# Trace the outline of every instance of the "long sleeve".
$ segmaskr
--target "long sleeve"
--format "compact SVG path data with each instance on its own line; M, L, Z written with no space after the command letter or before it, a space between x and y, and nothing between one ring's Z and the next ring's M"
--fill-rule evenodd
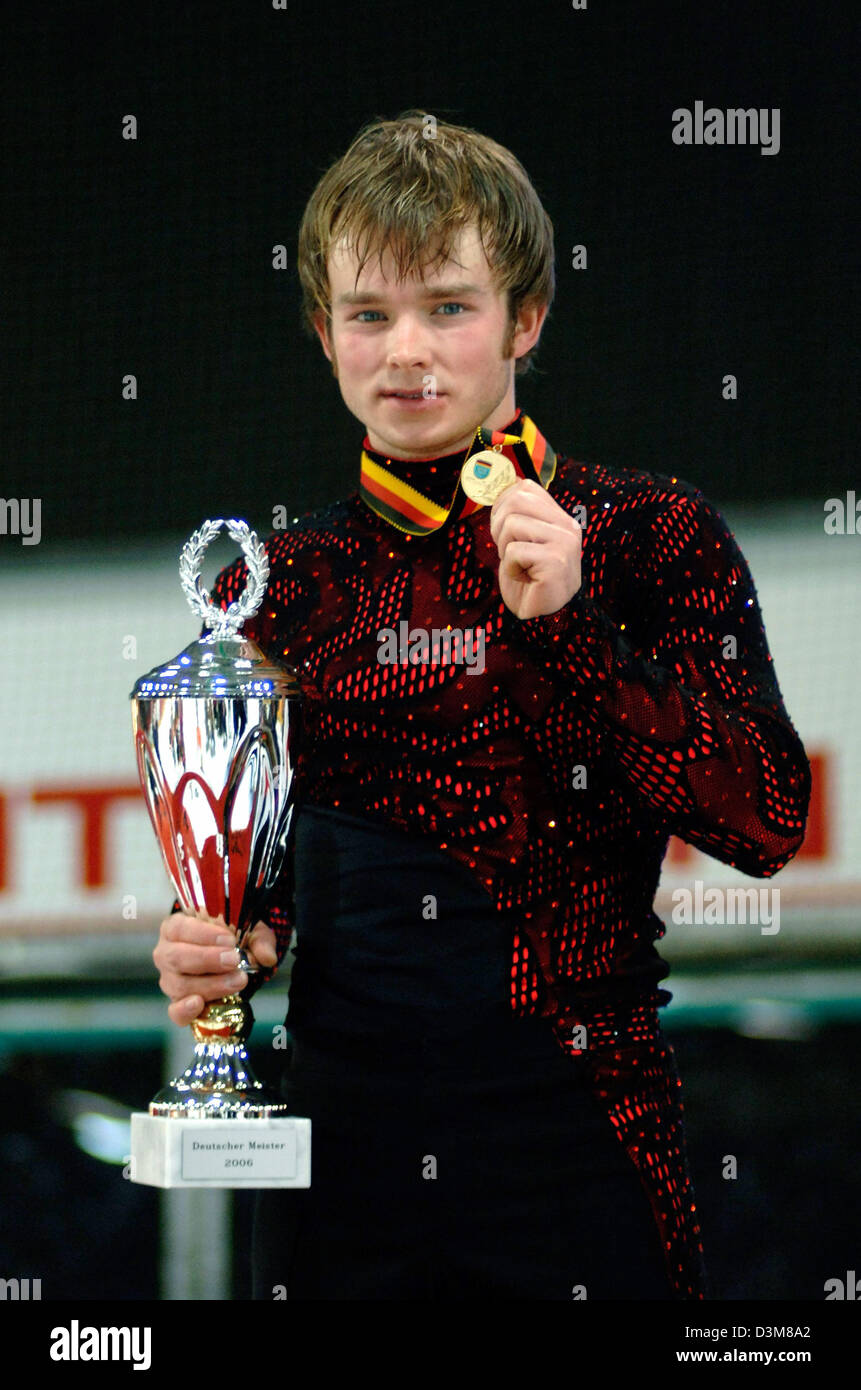
M621 771L669 832L753 876L770 877L791 859L802 843L810 793L810 770L803 746L786 713L772 664L755 589L747 564L724 520L697 489L684 483L643 516L620 560L627 572L622 615L615 622L598 601L599 585L588 564L589 545L584 542L582 587L559 612L518 622L521 640L553 668L584 710L613 741Z
M417 850L444 854L454 870L466 872L501 916L498 925L507 947L497 990L515 1017L545 1018L561 1051L575 1059L639 1173L654 1210L674 1284L681 1297L695 1296L701 1284L699 1230L685 1164L678 1077L658 1016L670 993L657 987L668 971L654 947L664 928L652 906L668 834L676 833L753 873L775 872L799 847L809 792L809 768L775 682L750 575L722 520L689 484L640 470L604 467L558 455L547 489L568 510L585 503L583 589L560 613L522 623L506 607L497 588L498 553L484 508L454 517L427 536L414 534L382 516L368 488L307 514L267 539L270 573L266 599L245 629L272 658L293 665L305 682L299 804L318 814L351 818L413 838ZM480 662L406 659L407 638L419 630L484 633ZM296 892L283 872L266 910L283 956L313 868L305 856L295 862ZM406 461L403 480L409 488L428 473L443 502L455 492L462 456L429 467ZM242 559L218 577L214 599L224 607L246 587ZM383 629L400 635L398 659L380 660ZM298 944L294 999L301 1007L303 947ZM588 785L571 784L575 764L587 765ZM308 931L325 933L328 921L309 912ZM426 945L432 950L439 933L429 927Z
M275 932L276 942L277 965L260 971L250 976L244 995L249 1000L262 985L271 979L281 965L289 947L293 929L295 916L293 867L294 863L292 835L284 864L275 889L276 896L266 905L261 918Z

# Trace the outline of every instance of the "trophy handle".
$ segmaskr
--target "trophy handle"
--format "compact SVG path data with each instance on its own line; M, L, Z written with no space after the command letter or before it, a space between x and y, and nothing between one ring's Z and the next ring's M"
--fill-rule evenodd
M235 519L208 519L192 534L181 552L179 571L181 586L192 609L211 631L213 640L237 635L242 624L256 612L265 593L269 572L269 564L264 545L244 521ZM206 549L219 533L223 525L227 527L230 536L241 545L248 571L249 581L241 596L224 610L213 603L209 593L202 585L200 566Z

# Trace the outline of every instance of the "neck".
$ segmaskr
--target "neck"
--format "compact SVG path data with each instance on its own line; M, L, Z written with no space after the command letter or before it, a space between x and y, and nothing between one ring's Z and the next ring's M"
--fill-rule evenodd
M462 459L468 451L478 450L481 446L476 440L477 430L481 428L485 441L493 431L517 431L522 419L522 409L512 405L510 409L493 411L487 422L482 422L469 435L439 446L402 452L385 448L375 435L367 431L363 444L363 448L389 463L408 464L431 464L447 460Z
M403 460L380 454L373 450L366 435L361 460L359 496L371 511L397 529L414 536L427 536L439 530L451 516L454 521L471 516L481 505L464 493L460 478L466 457L492 449L501 451L512 464L518 476L532 479L547 487L555 472L556 457L545 438L529 418L518 410L516 418L507 420L494 430L483 430L474 450L470 448L470 442L455 453L424 460Z

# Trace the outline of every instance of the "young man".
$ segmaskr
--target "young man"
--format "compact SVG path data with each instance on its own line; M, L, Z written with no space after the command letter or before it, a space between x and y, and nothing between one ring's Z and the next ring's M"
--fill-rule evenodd
M249 631L267 651L303 673L305 694L293 860L251 945L260 972L250 984L222 927L176 913L165 920L155 957L173 1021L187 1024L210 1000L270 977L296 929L285 1095L314 1122L311 1190L259 1193L255 1256L256 1296L299 1298L704 1298L706 1287L699 1228L686 1161L679 1076L656 1012L671 996L657 984L669 972L652 944L665 930L651 907L671 833L754 876L774 875L801 846L811 782L805 753L782 704L748 567L724 521L696 488L676 478L560 457L515 402L515 377L535 350L554 291L552 227L526 174L510 153L476 132L409 114L367 126L314 190L300 230L299 261L307 321L319 337L348 408L366 428L356 491L268 538L269 592ZM220 574L216 596L226 606L245 585L243 560Z

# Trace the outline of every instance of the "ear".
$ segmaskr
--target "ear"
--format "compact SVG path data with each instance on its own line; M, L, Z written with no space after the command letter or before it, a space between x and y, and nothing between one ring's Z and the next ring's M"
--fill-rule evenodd
M329 336L327 319L321 310L317 310L313 316L313 324L321 343L324 353L331 363L333 359L333 354Z
M532 301L521 304L518 313L512 340L513 356L518 359L531 349L538 341L549 307L546 303Z

